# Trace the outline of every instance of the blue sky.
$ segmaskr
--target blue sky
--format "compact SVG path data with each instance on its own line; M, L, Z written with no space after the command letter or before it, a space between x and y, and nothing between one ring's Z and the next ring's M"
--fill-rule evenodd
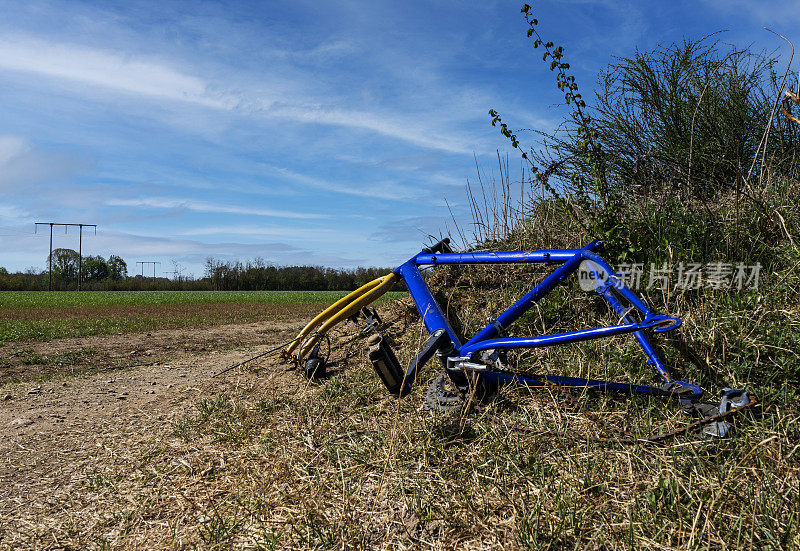
M46 268L47 232L34 233L34 221L95 223L99 230L84 237L84 254L122 255L133 273L136 261L160 260L162 272L178 265L188 274L201 275L206 256L224 260L261 258L275 264L319 264L340 267L396 265L419 249L427 235L453 232L450 210L469 232L465 182L476 178L476 162L487 178L497 177L497 149L504 153L511 147L489 123L488 108L497 109L513 128L552 129L561 118L554 78L527 40L519 2L379 1L309 2L0 2L0 244L0 265L15 270ZM725 0L673 1L552 0L532 3L544 37L562 45L585 93L611 57L725 29L722 41L788 55L788 48L763 26L799 39L800 2ZM55 231L54 247L77 248L77 232ZM520 173L520 163L511 153L512 176Z

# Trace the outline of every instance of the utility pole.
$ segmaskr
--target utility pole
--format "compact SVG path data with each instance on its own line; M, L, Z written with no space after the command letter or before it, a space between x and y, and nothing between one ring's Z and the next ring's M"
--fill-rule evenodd
M64 226L66 234L69 226L75 226L79 227L79 263L77 279L78 279L78 291L81 291L82 267L82 231L83 227L94 227L96 232L97 225L93 224L65 223L61 223L49 222L45 223L37 222L35 224L35 234L38 229L38 225L50 226L50 244L49 265L48 290L52 291L52 246L53 226Z
M153 266L153 277L155 280L156 274L156 264L161 264L160 262L154 261L137 261L137 264L142 264L142 277L144 277L144 265L147 264L152 264Z

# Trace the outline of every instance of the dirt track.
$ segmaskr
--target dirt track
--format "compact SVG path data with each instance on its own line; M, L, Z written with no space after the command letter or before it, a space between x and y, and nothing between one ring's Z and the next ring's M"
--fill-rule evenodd
M65 517L80 509L81 501L91 499L87 487L94 473L100 477L113 466L140 452L137 448L165 433L163 429L205 395L245 384L251 388L276 377L294 379L297 374L285 372L274 359L261 364L273 367L258 374L236 370L220 378L210 379L211 375L225 367L292 338L300 322L220 326L192 331L189 339L185 330L163 330L144 334L99 336L51 341L32 346L53 352L88 347L96 350L101 358L127 358L129 364L154 363L126 369L103 368L101 372L85 376L57 377L47 381L13 383L0 388L3 400L0 404L0 547L30 546L46 549L67 548L48 527L63 526ZM25 366L9 367L17 375ZM239 350L224 350L235 342ZM14 349L8 345L2 350L7 354ZM166 355L169 361L158 361Z

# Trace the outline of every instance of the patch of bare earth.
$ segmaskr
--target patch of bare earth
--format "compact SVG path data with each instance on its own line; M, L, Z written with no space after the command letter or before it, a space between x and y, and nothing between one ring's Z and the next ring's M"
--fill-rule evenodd
M169 431L170 424L203 397L246 385L251 389L264 384L275 384L274 377L296 380L296 373L286 374L282 366L261 374L239 370L219 379L210 377L219 370L292 338L302 321L209 327L197 330L161 330L148 333L61 339L43 343L7 344L2 351L12 361L19 350L32 350L38 354L57 354L82 349L93 349L87 375L32 381L28 379L52 367L14 363L2 371L4 379L23 378L23 382L3 385L0 406L0 547L13 548L69 549L82 540L81 547L94 539L82 539L91 533L102 539L103 530L88 515L104 508L103 487L107 474L138 461L143 448ZM115 501L108 510L125 506Z

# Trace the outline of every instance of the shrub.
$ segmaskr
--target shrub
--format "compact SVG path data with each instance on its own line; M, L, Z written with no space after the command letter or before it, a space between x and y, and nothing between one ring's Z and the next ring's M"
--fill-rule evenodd
M658 47L648 52L636 52L632 58L619 58L600 74L592 114L595 129L607 155L609 178L624 192L636 192L663 183L707 196L731 189L750 168L771 115L773 104L778 93L776 80L777 58L729 46L726 50L717 42L709 44L707 38ZM767 145L767 156L776 174L796 177L797 127L777 116L772 123L772 138Z

